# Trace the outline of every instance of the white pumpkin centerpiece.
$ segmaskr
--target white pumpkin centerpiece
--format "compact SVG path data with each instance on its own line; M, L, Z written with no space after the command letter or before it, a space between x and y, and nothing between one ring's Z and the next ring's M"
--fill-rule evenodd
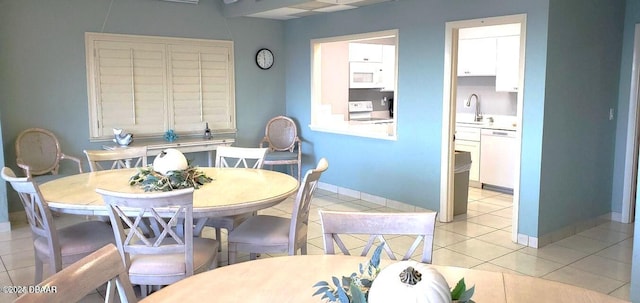
M390 265L383 269L377 276L373 282L369 291L368 298L368 303L382 303L395 302L402 303L406 302L427 303L448 303L452 302L450 288L444 277L434 268L427 264L414 261L402 261Z
M186 158L183 153L176 149L170 148L164 150L157 156L155 158L153 162L153 169L160 174L165 175L170 171L182 170L186 170L188 167L188 162Z

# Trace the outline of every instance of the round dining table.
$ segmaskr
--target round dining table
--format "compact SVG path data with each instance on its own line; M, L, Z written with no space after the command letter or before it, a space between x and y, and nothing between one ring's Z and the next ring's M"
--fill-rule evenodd
M193 218L205 218L219 216L225 216L257 211L273 206L281 202L296 192L299 185L298 181L293 177L283 173L262 169L201 167L197 168L213 179L210 183L206 183L194 191L193 212ZM128 169L106 170L67 176L43 183L39 187L50 209L56 212L83 215L107 216L108 214L101 196L94 190L98 188L124 193L145 193L141 186L129 184L129 178L137 173L138 167Z
M158 303L167 302L189 303L194 302L259 302L263 303L274 302L316 303L323 302L321 295L312 296L317 289L312 286L320 281L326 281L332 285L331 278L347 276L358 271L359 264L365 264L369 260L364 257L337 255L297 255L260 259L222 267L192 276L161 289L141 301ZM430 265L439 271L445 278L451 288L463 277L468 288L475 286L475 291L472 299L476 302L489 302L493 303L510 302L526 303L531 302L573 302L588 303L627 302L599 292L540 278L507 273L478 270L446 266ZM382 259L381 269L395 261Z

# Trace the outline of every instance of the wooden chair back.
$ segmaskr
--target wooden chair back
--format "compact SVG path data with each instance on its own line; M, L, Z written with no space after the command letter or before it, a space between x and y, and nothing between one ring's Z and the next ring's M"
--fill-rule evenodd
M259 168L263 168L264 158L268 148L249 148L225 146L220 146L216 148L215 167L226 167Z
M290 228L289 233L289 255L294 255L299 245L306 242L308 230L310 206L313 194L315 191L322 173L328 169L328 162L325 158L321 158L315 169L309 170L305 175L301 187L298 191L295 200L293 208Z
M15 173L7 166L2 169L1 175L4 180L10 183L19 196L25 211L32 233L34 241L39 238L45 238L47 244L49 253L47 259L54 273L62 269L62 259L59 240L52 214L37 184L27 177L16 177ZM36 277L36 281L42 281L42 277Z
M118 293L119 302L124 303L135 303L137 300L126 270L117 249L113 244L109 244L51 276L37 286L43 292L29 292L18 297L15 303L57 303L80 302L89 294L107 282L107 288L105 302L115 302L116 292Z
M264 161L264 165L286 165L290 166L291 174L294 175L293 169L297 167L297 180L301 181L302 143L298 135L297 127L295 123L292 119L285 116L278 116L269 120L265 128L265 135L258 147L267 147L269 150Z
M21 132L18 136L15 143L16 159L18 166L22 168L27 176L48 174L49 173L57 175L60 167L60 160L64 159L68 159L77 163L79 172L82 172L81 163L80 159L67 155L63 153L58 139L51 131L40 128L30 128Z
M297 132L297 127L295 123L292 119L285 116L278 116L271 119L267 124L265 128L265 136L263 140L267 142L268 146L271 151L288 151L293 152L296 144L299 140Z
M166 283L158 283L158 285L167 285L193 274L193 188L187 188L172 191L134 194L127 194L100 189L95 189L102 196L107 208L114 231L117 245L122 258L129 269L131 262L131 255L155 255L184 254L185 270L184 275L168 277ZM146 217L160 228L158 233L148 237L142 231Z
M83 150L88 160L91 172L107 169L115 169L145 166L148 166L147 147L145 146L135 147L119 148L111 150Z
M376 239L381 243L384 243L384 249L391 260L397 259L383 235L412 235L417 237L402 259L407 260L411 258L422 241L423 241L421 263L431 263L432 259L436 212L379 213L351 212L327 211L321 210L319 211L323 232L325 254L334 254L334 242L346 256L349 252L339 234L369 234L369 238L360 256L367 256Z

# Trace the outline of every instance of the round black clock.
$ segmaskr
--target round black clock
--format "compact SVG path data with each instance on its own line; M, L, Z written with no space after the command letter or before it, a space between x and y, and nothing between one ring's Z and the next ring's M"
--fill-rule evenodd
M259 67L264 70L266 70L272 67L274 63L274 55L269 49L263 48L256 53L256 62Z

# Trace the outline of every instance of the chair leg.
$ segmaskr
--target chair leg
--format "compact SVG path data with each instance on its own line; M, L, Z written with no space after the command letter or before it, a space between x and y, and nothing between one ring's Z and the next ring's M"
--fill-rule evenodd
M237 253L237 244L228 242L228 253L229 265L234 264L236 263Z
M114 300L116 296L116 287L117 287L116 283L116 279L115 278L107 282L107 288L105 294L105 302L117 302Z
M218 252L221 252L221 245L222 241L221 236L221 229L219 228L215 228L216 238L216 240L221 244L218 247Z
M300 247L301 253L301 255L307 255L307 243L305 243Z
M250 260L256 260L258 255L257 253L250 253Z

